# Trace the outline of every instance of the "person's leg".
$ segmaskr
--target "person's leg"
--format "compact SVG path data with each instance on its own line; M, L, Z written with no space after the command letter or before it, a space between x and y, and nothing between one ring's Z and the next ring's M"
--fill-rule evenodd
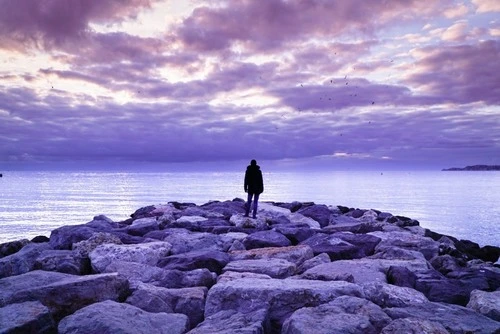
M253 212L253 218L256 218L256 216L258 205L259 194L258 193L254 195Z
M252 198L253 194L249 192L248 193L248 194L246 206L245 208L246 210L245 216L248 217L249 215L250 210L251 206Z

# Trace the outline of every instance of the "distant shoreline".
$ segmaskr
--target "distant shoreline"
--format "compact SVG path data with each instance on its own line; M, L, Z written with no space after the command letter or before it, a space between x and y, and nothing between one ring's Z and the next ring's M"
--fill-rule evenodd
M500 171L500 165L475 165L471 166L467 166L463 168L458 168L454 167L452 168L442 169L442 171Z

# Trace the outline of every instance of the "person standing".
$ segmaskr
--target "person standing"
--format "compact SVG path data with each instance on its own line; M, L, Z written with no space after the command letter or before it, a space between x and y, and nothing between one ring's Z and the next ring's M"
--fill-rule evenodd
M245 217L248 217L250 211L253 197L253 218L256 218L256 215L258 204L259 195L264 191L263 179L261 170L259 165L258 167L256 160L251 160L250 164L247 168L245 174L244 185L244 189L247 194L248 192L248 197L246 205L246 210Z

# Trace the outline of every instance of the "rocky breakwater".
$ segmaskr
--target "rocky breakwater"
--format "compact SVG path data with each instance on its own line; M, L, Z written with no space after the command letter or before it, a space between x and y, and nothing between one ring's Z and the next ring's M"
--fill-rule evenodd
M212 202L202 205L175 202L138 209L128 221L116 222L99 215L87 224L61 227L53 231L50 238L40 237L0 245L0 333L7 333L256 333L500 333L500 268L496 265L500 252L498 247L481 247L471 242L439 234L420 227L418 221L384 212L310 203L261 203L257 219L245 218L243 199L222 202Z

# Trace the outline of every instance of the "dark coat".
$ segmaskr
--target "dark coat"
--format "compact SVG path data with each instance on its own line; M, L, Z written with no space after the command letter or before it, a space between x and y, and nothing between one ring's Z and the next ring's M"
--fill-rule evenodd
M256 165L249 165L246 170L244 184L244 188L246 192L254 194L261 194L264 190L263 179L261 169L260 171L260 166Z

